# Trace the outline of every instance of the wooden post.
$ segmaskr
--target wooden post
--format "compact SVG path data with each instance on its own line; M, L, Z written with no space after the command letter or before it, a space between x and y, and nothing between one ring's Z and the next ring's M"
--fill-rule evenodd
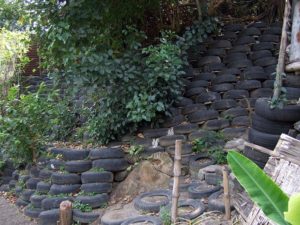
M72 219L72 204L69 200L61 202L59 212L60 217L59 224L62 225L71 225L73 220Z
M182 140L176 140L175 144L175 148L174 167L174 179L172 197L171 218L173 224L175 224L177 219L178 208L179 190L179 178L181 174L181 154L182 144Z
M291 35L291 42L289 56L289 63L286 67L286 70L290 72L300 71L300 10L300 1L298 0L293 0L293 6L292 4L293 10L292 28Z
M202 21L202 10L200 0L196 0L196 2L198 13L198 20L201 21Z
M288 37L287 36L288 23L289 19L290 12L291 6L290 8L289 0L285 0L285 8L283 21L282 32L280 47L279 53L277 66L276 69L276 75L274 87L273 98L272 98L274 101L279 99L278 98L280 97L282 86L282 74L284 73L285 61L285 56L287 44Z
M230 220L231 218L231 210L230 197L229 184L228 175L228 171L226 167L224 165L223 170L223 179L224 193L224 197L225 213L225 218L226 220Z

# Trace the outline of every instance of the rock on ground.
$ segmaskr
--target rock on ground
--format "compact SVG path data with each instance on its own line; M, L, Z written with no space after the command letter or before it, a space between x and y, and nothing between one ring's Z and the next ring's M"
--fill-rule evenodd
M111 196L111 202L117 202L125 199L129 197L133 198L140 193L163 188L168 188L170 178L170 173L172 173L173 167L173 163L170 157L165 153L159 157L155 156L148 160L140 162L138 166L135 168L133 170L123 182L121 182L113 192Z
M22 214L16 206L8 202L2 197L0 197L0 224L3 225L34 225L35 223L29 219L29 218Z

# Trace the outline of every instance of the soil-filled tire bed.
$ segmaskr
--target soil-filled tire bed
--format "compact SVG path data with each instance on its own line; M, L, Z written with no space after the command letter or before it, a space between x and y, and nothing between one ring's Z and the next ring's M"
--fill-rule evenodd
M272 150L274 149L277 143L280 136L281 135L277 135L261 132L256 130L252 128L249 129L248 137L250 142L261 146L269 149Z

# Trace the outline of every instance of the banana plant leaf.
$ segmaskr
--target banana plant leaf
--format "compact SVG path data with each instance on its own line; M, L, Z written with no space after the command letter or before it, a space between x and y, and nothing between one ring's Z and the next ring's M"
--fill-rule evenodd
M280 188L276 183L272 181L270 177L265 174L257 165L247 158L239 153L234 151L230 151L227 156L228 163L232 171L241 185L245 188L250 197L262 210L266 216L276 223L280 225L288 225L284 218L284 212L287 211L289 198Z

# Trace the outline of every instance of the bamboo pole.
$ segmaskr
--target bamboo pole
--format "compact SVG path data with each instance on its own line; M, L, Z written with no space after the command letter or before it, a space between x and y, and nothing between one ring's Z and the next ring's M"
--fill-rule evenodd
M59 224L62 225L71 225L72 223L72 204L69 200L61 202L59 212L60 217Z
M272 100L274 101L279 99L281 93L282 85L282 74L284 73L285 63L285 54L287 46L287 39L288 41L287 34L288 24L290 12L291 7L289 3L289 0L285 0L285 5L284 16L283 20L282 33L280 47L279 53L277 66L276 69L276 76L275 80L274 89Z
M178 209L179 190L179 178L181 174L181 154L182 144L182 140L176 140L175 144L175 148L174 167L174 179L172 195L172 199L171 216L172 223L175 224L177 219Z
M231 218L231 210L230 197L229 184L228 175L228 171L226 167L224 165L223 170L223 179L224 193L224 197L225 213L225 218L226 220L230 220Z

